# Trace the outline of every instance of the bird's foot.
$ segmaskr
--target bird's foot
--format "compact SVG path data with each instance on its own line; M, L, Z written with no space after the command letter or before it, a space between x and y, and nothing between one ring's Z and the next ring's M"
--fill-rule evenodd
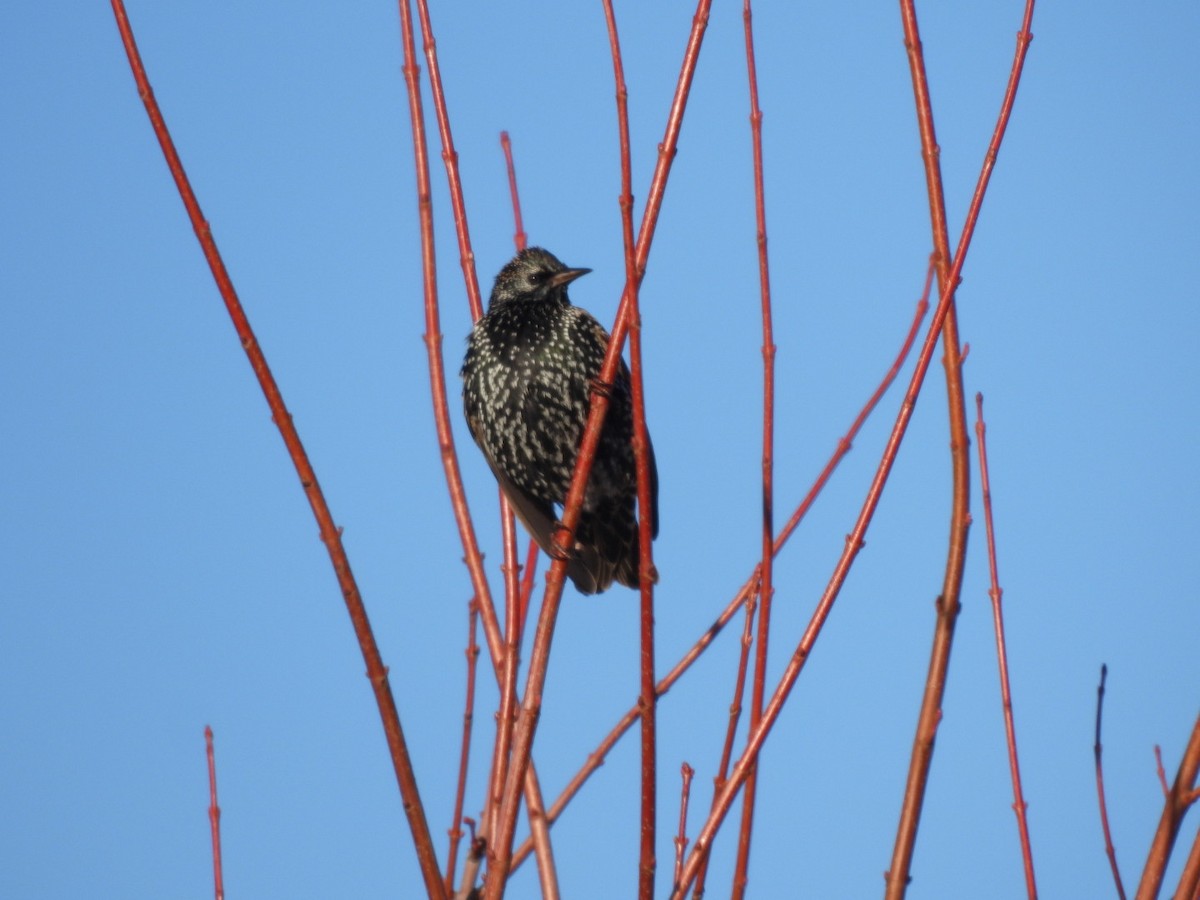
M567 528L561 520L555 520L548 555L554 560L561 560L568 561L573 558L575 541L573 531Z
M613 384L610 382L604 382L598 377L590 380L590 389L592 393L610 399L613 394Z

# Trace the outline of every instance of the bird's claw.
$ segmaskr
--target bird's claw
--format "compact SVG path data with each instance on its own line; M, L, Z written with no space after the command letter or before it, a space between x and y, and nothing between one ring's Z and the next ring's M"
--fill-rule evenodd
M591 392L607 399L611 399L613 392L613 384L609 382L605 382L598 378L592 378L589 385Z
M556 521L548 554L553 560L560 560L569 561L573 556L574 539L573 532L560 521Z

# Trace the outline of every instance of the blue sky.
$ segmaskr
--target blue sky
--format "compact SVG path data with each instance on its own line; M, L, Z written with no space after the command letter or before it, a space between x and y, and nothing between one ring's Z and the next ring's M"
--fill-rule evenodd
M4 140L0 145L0 384L4 597L0 610L0 799L7 811L0 894L16 897L209 895L203 726L216 729L228 890L245 897L416 896L418 874L362 662L303 496L217 295L139 103L106 3L61 9L19 4L0 38ZM1107 896L1111 888L1095 807L1091 747L1098 667L1110 665L1104 753L1114 836L1128 887L1136 883L1161 805L1151 748L1159 742L1172 772L1198 710L1200 606L1197 602L1200 212L1196 166L1199 9L1169 1L1148 10L1103 2L1040 5L1024 83L958 295L969 393L984 392L1014 695L1039 886L1045 896ZM410 140L395 5L219 2L129 5L158 99L340 525L393 681L439 853L444 853L457 759L469 586L441 476L429 407ZM765 4L756 12L779 378L777 494L781 511L796 504L890 361L911 319L931 241L899 12L886 4ZM657 653L664 669L703 631L750 571L757 551L760 340L740 5L716 4L642 294L648 414L661 474ZM936 364L864 551L765 752L750 894L873 897L888 864L944 563L949 496L944 390ZM432 11L484 287L513 251L499 131L512 133L529 240L594 273L572 287L573 300L611 323L623 278L611 70L600 4L437 4ZM1014 897L1023 889L1000 714L977 475L973 477L974 527L942 727L913 867L913 897ZM555 793L637 694L636 594L617 588L597 599L566 595L535 754L548 793ZM920 8L953 235L956 239L1010 67L1020 4L931 4ZM778 564L772 672L781 670L840 552L900 401L893 389ZM630 896L636 881L637 749L621 745L553 831L566 897ZM661 703L659 893L668 883L681 761L697 768L691 834L707 801L733 681L734 628ZM640 211L691 15L689 4L620 4ZM441 169L434 172L446 368L456 373L469 323ZM478 530L499 586L495 484L457 416L457 379L450 382L458 445ZM485 688L477 705L475 763L485 760L495 699ZM731 846L719 841L709 893L727 891ZM474 766L467 808L478 808L484 766ZM511 896L535 894L531 866Z

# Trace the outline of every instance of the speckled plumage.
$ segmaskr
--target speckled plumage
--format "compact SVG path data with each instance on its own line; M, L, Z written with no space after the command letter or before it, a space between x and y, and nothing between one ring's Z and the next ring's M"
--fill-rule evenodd
M570 269L542 248L526 248L498 273L486 313L474 326L462 368L464 409L469 429L522 522L545 552L551 553L556 523L569 487L590 404L591 387L600 372L610 336L594 317L569 302L566 285L590 269ZM584 500L567 574L583 594L600 593L615 581L634 588L638 583L638 544L636 518L636 471L631 443L632 419L629 372L622 360L611 390L610 403ZM652 535L658 535L657 475L651 446L650 451Z

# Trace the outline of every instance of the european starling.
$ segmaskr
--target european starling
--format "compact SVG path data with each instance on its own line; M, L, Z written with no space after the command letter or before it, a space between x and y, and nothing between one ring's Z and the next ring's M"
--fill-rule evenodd
M503 267L496 278L486 314L474 325L461 371L465 415L471 433L522 523L544 551L553 556L558 514L568 492L590 404L590 394L599 375L610 336L594 317L569 302L566 285L591 270L567 267L543 248L526 248ZM568 562L567 574L583 594L605 591L615 581L637 588L639 553L635 510L637 491L632 435L632 410L629 372L623 360L609 392L610 401ZM652 447L648 446L651 481L651 534L658 535L657 476Z

